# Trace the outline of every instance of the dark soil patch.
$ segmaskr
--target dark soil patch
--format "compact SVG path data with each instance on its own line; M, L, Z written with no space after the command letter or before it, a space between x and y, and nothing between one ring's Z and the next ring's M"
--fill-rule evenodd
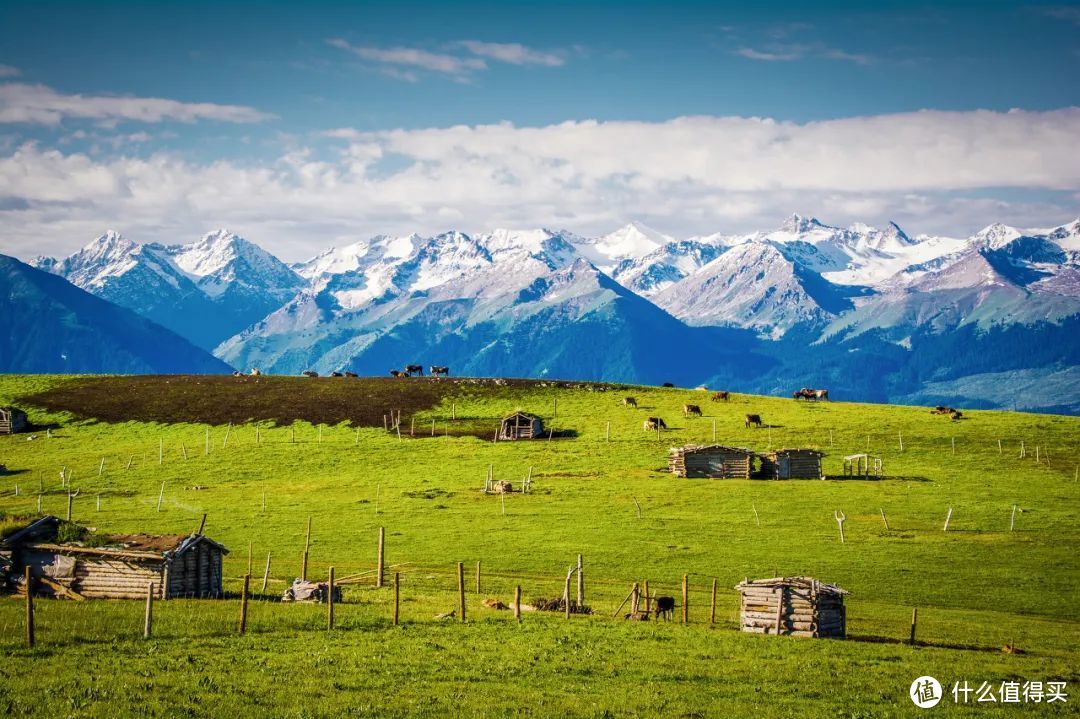
M550 388L608 391L610 384L509 379L453 378L359 378L185 375L137 376L86 377L65 381L41 393L21 398L25 403L51 411L68 412L81 419L109 422L203 423L217 425L264 421L281 425L299 421L331 425L344 423L360 427L383 427L388 415L400 412L402 434L408 436L413 414L437 407L445 398L471 396L505 398L517 391ZM490 438L499 418L473 418L451 422L449 417L438 420L436 434L467 435ZM430 433L430 425L416 424L417 438Z

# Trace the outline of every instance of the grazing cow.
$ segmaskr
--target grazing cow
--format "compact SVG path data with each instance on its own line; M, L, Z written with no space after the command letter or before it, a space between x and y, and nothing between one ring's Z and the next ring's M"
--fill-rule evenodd
M951 415L958 411L948 406L938 406L931 410L931 414L947 415Z
M622 402L624 406L627 406L636 408L637 406L636 398L632 397L625 397Z
M814 390L817 400L822 400L829 401L829 394L827 389L817 389L819 390Z
M762 422L760 415L756 414L746 414L745 417L745 427L750 428L752 424L759 428L763 427Z
M729 401L730 396L730 392L726 391L716 391L711 397L712 401L716 402L719 401Z
M423 365L412 364L406 366L405 369L406 373L411 374L419 374L420 376L424 376Z
M667 429L667 425L662 418L656 417L649 417L644 422L643 427L645 431L654 431L659 428L663 429Z
M237 370L234 370L232 374L233 377L240 377L244 376L243 373Z
M683 409L684 417L690 415L702 416L702 410L698 405L694 404L684 404Z
M655 600L655 611L658 621L661 617L668 621L672 618L675 606L675 599L671 596L657 596Z
M263 373L257 368L252 368L250 372L251 377L252 376L259 376Z
M307 377L319 377L318 372L310 370L306 370L302 372L302 376Z
M669 382L662 383L662 387L667 388L674 388L674 384Z
M449 367L445 366L436 366L434 365L429 367L430 374L436 376L440 375L449 376Z
M330 376L333 377L343 377L342 373L337 371L333 371Z
M349 371L345 371L345 377L351 378L355 378L358 377L358 374L354 372Z
M958 420L962 418L963 417L962 413L958 410L953 410L950 416L953 421Z
M392 377L399 378L408 376L406 372L401 371L399 370L393 369L388 372Z

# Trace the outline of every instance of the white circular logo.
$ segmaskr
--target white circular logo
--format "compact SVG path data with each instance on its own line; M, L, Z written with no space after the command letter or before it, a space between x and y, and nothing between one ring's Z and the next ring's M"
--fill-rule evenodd
M930 708L935 706L942 700L942 688L940 683L932 676L921 676L912 683L909 691L909 695L915 705L921 708Z

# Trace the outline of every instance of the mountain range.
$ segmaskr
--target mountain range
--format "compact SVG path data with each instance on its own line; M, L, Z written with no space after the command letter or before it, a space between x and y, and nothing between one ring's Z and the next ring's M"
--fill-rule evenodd
M35 258L31 264L169 328L232 366L281 373L345 370L380 374L407 363L450 364L456 373L706 384L738 390L785 394L802 385L828 386L833 397L877 401L942 401L960 405L1079 412L1080 220L1050 229L1025 230L994 224L970 237L910 236L896 225L835 227L795 214L774 230L732 235L718 234L678 239L635 223L594 239L551 229L375 237L325 251L290 267L247 240L222 229L187 245L138 244L110 231L66 259Z

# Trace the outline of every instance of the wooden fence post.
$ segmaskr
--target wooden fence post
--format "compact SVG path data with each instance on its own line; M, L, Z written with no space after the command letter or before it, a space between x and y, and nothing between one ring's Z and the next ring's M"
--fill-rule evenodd
M393 617L393 625L396 626L399 624L400 589L400 572L394 572L394 594Z
M564 593L563 598L564 596L565 619L569 620L571 615L570 597L569 593L570 589L570 580L573 573L573 567L571 567L566 576L565 582Z
M717 593L718 587L718 579L714 578L712 582L711 600L710 619L710 624L716 624L716 619Z
M165 487L165 482L162 482L157 503L156 511L159 512L161 511L161 505L163 500L163 496Z
M329 567L328 584L328 595L327 602L328 606L327 625L328 631L334 629L334 598L335 576L334 566Z
M1014 503L1012 510L1010 521L1010 531L1011 533L1014 529L1015 516L1017 507Z
M27 565L24 576L26 591L26 636L27 646L32 649L35 645L34 605L33 604L33 578L31 574L31 568Z
M947 532L953 509L952 507L949 507L946 519L942 530Z
M264 575L261 590L264 594L267 590L269 573L271 564L271 554L269 551L268 553L264 570Z
M307 576L309 556L311 529L311 516L308 517L307 524L307 528L305 542L305 546L302 559L302 567L301 578L303 581L307 581Z
M631 599L631 612L635 615L639 612L640 594L639 582L634 582L632 586L630 595Z
M481 592L481 562L479 559L476 564L476 587L475 591L478 596Z
M917 615L917 608L913 608L911 622L910 631L909 644L914 645L916 641Z
M239 634L243 635L246 631L249 591L250 579L250 575L245 575L243 583L241 598L241 610L239 626Z
M457 565L459 605L460 618L462 622L466 622L466 606L465 591L464 570L464 566L463 562L458 562Z
M385 566L384 562L385 536L385 528L380 526L378 536L376 588L382 588L384 584Z
M73 501L74 495L69 491L67 495L67 521L70 522L72 521L73 507ZM159 505L160 507L160 500Z
M684 625L689 623L689 595L688 574L684 574L682 582L683 621Z
M883 520L884 525L887 531L891 531L887 518L883 510L883 508L879 508L879 511Z
M516 619L519 623L521 619L521 586L517 584L515 588L513 609L515 621Z
M576 598L579 609L584 605L584 590L583 567L583 558L581 554L578 554L577 559L577 594Z
M144 638L149 639L152 634L152 617L153 609L154 587L154 582L149 582L145 605L144 628Z
M649 584L649 580L646 579L643 583L643 588L645 607L645 613L648 614L651 612L651 598Z

